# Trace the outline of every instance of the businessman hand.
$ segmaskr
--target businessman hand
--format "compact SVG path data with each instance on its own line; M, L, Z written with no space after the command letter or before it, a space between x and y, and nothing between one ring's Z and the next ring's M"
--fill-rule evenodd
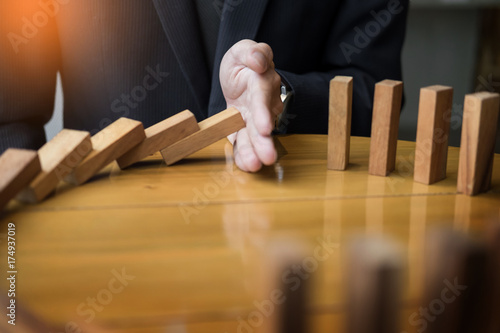
M227 137L233 143L234 156L237 166L244 171L257 172L263 165L271 165L276 161L277 155L272 139L271 134L274 127L274 120L283 110L283 104L280 97L280 87L281 79L275 70L273 60L273 53L269 45L248 40L242 40L234 45L225 55L221 63L220 78L223 93L228 107L236 107L241 113L247 127Z

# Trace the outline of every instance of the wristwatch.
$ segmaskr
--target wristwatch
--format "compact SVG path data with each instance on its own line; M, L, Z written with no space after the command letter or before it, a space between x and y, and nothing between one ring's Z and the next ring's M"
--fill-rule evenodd
M286 82L282 81L280 91L281 89L281 99L283 103L283 112L276 118L275 122L275 126L274 133L277 134L285 134L287 129L288 121L291 117L288 115L288 111L290 104L291 106L291 101L293 97L293 91Z

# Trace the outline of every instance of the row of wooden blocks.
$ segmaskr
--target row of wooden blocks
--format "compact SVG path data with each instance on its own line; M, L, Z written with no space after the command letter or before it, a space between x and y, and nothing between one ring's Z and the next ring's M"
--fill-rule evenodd
M483 240L475 240L464 234L447 230L435 230L427 235L421 255L429 259L420 261L422 267L417 270L422 273L419 281L411 280L411 284L419 284L417 297L403 304L403 291L406 287L404 271L408 268L397 243L384 237L363 236L352 241L345 256L344 295L346 315L344 324L346 333L407 333L401 329L408 326L410 332L447 333L495 333L500 332L500 263L500 224L494 222ZM290 243L284 248L266 250L263 270L268 274L261 290L257 291L260 304L264 304L261 297L271 297L280 291L282 303L278 303L273 311L255 331L261 333L310 333L308 296L311 281L316 279L308 266L307 253L300 252L300 244ZM293 289L289 286L294 280Z
M466 95L464 105L457 191L469 195L475 195L489 190L491 183L497 126L500 109L500 95L496 93L482 92L474 94ZM421 89L420 94L414 167L414 181L430 185L444 179L446 175L449 131L453 99L453 88L445 86L431 86ZM398 131L403 91L402 81L385 80L375 85L369 164L369 174L379 176L388 176L395 168ZM330 97L328 155L328 170L345 170L349 163L353 81L353 77L337 76L330 82Z
M239 111L234 108L229 108L199 123L191 112L187 110L150 127L145 130L141 122L125 118L121 118L91 137L88 132L64 129L56 136L37 151L14 149L8 149L0 158L0 211L14 196L24 202L33 203L40 202L53 192L61 180L78 185L85 183L110 163L116 160L121 169L126 168L150 155L160 151L167 165L173 164L199 150L243 128L245 123Z

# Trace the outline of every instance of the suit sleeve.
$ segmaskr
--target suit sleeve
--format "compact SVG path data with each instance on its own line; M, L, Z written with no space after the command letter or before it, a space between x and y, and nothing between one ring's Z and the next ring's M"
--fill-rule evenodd
M408 4L408 0L373 1L357 0L346 0L341 3L339 7L330 31L322 59L317 71L298 74L291 71L277 70L295 94L284 118L287 133L327 133L328 125L328 110L329 80L338 75L354 76L352 134L358 136L369 136L371 131L372 108L375 83L385 79L401 80L401 54L405 33Z
M51 1L26 0L0 1L0 153L10 147L37 149L45 142L44 124L49 120L53 111L58 63L60 58L56 26L54 21L55 11L50 6Z

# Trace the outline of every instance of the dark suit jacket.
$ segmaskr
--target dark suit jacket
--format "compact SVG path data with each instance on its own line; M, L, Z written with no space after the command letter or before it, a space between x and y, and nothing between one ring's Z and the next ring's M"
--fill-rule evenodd
M404 37L408 0L293 0L226 0L221 15L221 23L213 76L209 73L194 5L191 0L57 0L57 6L45 5L49 0L0 1L0 152L8 146L38 148L45 140L43 126L52 115L57 71L61 73L64 95L64 123L66 128L84 129L95 133L119 117L124 116L143 121L147 127L185 109L190 109L200 120L225 108L218 75L220 61L227 50L240 39L250 39L270 44L274 51L276 69L296 94L287 119L289 133L326 133L328 120L328 83L335 75L349 75L355 77L352 128L353 135L369 135L374 84L383 79L401 79L400 54ZM396 5L401 6L398 13L387 16L387 8ZM219 10L218 1L214 1L214 10Z

